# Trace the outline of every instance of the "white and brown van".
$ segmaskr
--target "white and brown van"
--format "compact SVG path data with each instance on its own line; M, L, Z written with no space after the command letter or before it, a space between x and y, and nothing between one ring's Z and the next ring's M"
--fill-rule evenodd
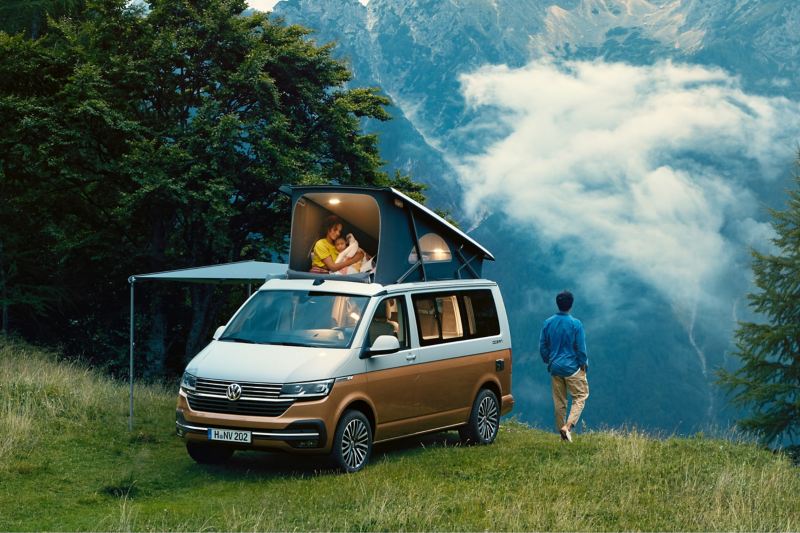
M327 279L275 279L266 282L214 336L213 341L189 363L181 383L177 408L177 434L184 438L189 454L200 463L226 461L237 448L330 454L336 465L349 473L361 469L369 460L373 444L429 432L458 429L462 440L486 445L496 439L501 417L512 409L514 401L511 392L512 350L507 317L497 283L480 279L414 282L386 285Z
M358 471L368 462L373 443L429 432L458 428L463 440L487 445L496 437L501 416L512 409L511 380L511 337L499 286L482 278L482 262L495 259L487 249L434 212L396 189L318 185L281 188L291 198L292 220L287 278L268 280L214 336L213 341L190 362L182 379L177 408L177 433L185 439L190 456L201 463L225 461L235 449L251 448L331 454L337 465L347 471ZM309 251L321 237L332 216L372 259L370 271L347 276L311 273Z

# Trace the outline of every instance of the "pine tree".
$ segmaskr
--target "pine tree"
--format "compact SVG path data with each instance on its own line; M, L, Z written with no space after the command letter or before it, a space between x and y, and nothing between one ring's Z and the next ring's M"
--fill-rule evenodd
M766 320L760 323L742 322L736 332L737 354L743 365L734 372L720 371L718 383L732 395L733 404L750 409L750 413L736 424L741 428L759 437L764 443L772 443L787 437L794 441L800 432L800 174L795 179L798 188L789 192L788 208L783 211L771 210L772 225L777 235L772 241L775 248L773 253L752 252L754 281L758 291L748 295L750 306Z

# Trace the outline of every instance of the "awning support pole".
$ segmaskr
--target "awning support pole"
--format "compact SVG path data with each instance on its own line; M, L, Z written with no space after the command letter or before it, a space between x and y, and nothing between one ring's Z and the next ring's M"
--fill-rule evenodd
M134 401L134 291L135 277L131 276L128 280L130 285L130 349L129 372L129 381L130 385L129 400L129 431L133 431Z

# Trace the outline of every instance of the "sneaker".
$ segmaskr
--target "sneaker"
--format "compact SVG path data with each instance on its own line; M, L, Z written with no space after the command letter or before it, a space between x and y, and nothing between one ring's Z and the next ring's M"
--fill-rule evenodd
M571 433L569 429L568 430L566 425L560 429L560 433L562 441L572 442L572 438Z

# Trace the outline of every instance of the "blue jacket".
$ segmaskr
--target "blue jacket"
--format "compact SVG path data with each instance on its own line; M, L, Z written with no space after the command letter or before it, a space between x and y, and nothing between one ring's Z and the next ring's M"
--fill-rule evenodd
M545 320L540 337L540 354L544 363L548 365L548 371L555 376L567 377L576 373L581 366L588 365L588 360L584 330L581 322L567 313L560 312Z

